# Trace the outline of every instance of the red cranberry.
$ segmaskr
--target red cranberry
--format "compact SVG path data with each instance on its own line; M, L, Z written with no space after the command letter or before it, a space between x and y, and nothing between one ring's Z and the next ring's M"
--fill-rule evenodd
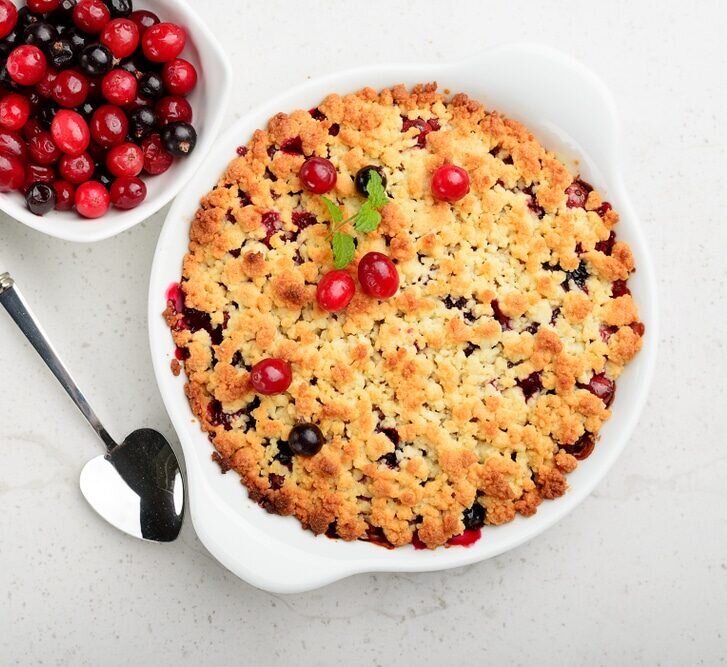
M112 175L117 177L124 176L136 176L142 171L144 164L144 155L142 149L134 143L124 143L110 149L106 157L106 165L109 171Z
M610 405L614 397L616 387L614 381L610 379L604 374L594 374L588 384L583 387L604 401L607 407Z
M250 381L254 389L258 392L265 395L279 394L287 390L291 383L292 379L292 371L290 365L286 362L280 359L274 358L269 358L256 363L252 368L250 374Z
M81 0L73 10L72 18L76 26L85 33L96 34L100 32L110 20L110 11L101 0Z
M55 163L61 156L61 152L53 141L50 132L44 131L33 137L28 142L28 146L30 154L34 162L41 165L49 165Z
M22 138L16 133L8 131L0 131L0 153L5 153L18 158L23 162L27 162L27 150L26 145Z
M137 26L141 36L149 28L161 22L157 15L150 11L146 10L134 10L129 17Z
M80 106L86 99L89 89L88 81L85 76L72 70L66 70L59 73L54 81L53 90L53 99L61 106L68 108Z
M110 198L108 191L104 188L102 184L96 181L88 181L78 186L75 195L75 203L76 209L81 216L88 218L97 218L103 216L109 208Z
M186 99L176 96L165 96L156 105L155 110L161 127L174 122L182 122L191 123L193 119L193 114L192 107Z
M121 69L114 69L103 77L101 84L102 93L105 99L113 105L122 106L126 105L134 101L136 97L138 84L136 79L133 74Z
M180 26L170 23L159 23L147 29L144 33L141 40L143 52L147 59L153 62L167 62L177 57L183 51L186 41L186 33Z
M0 39L4 38L11 33L17 22L17 9L11 0L0 0Z
M311 157L306 160L300 168L299 177L305 189L315 194L323 194L330 191L335 187L337 179L337 173L335 167L328 159L320 157Z
M185 96L189 94L194 88L197 82L197 71L191 63L183 59L177 58L166 63L163 68L162 73L162 78L167 91L174 95Z
M469 177L467 171L458 166L450 164L446 164L436 169L432 177L431 187L434 197L440 201L453 202L460 200L469 192Z
M360 261L358 267L358 274L359 282L364 293L374 298L385 299L389 298L395 294L399 286L399 278L397 270L392 261L384 254L377 252L368 252Z
M77 156L72 156L66 155L61 158L58 168L61 177L65 180L73 184L79 184L87 181L92 178L95 168L95 164L89 153L85 152Z
M48 68L45 73L42 79L36 84L35 89L40 96L47 98L53 97L53 92L55 83L58 73L55 69Z
M589 184L579 180L575 180L566 188L565 192L567 196L566 205L569 208L581 208L585 206L589 194L592 188Z
M172 163L174 158L163 146L160 135L155 133L144 139L142 143L142 150L144 154L144 171L151 175L158 175L168 170Z
M17 93L9 93L0 102L0 126L5 129L13 131L20 130L28 120L31 110L28 98Z
M112 184L110 190L110 198L112 205L116 208L124 210L135 208L145 199L147 192L144 182L138 177L123 176L116 179Z
M100 42L109 48L113 56L119 60L131 56L135 51L138 45L140 39L138 26L131 20L124 18L118 18L109 22L103 29L100 36Z
M24 185L25 179L25 168L19 158L10 154L4 153L0 153L0 192L6 192L19 189Z
M90 140L90 134L88 125L84 119L79 113L70 110L62 109L57 112L51 124L51 132L54 143L65 153L72 156L79 155L85 151L89 144Z
M55 208L62 211L71 210L74 204L75 189L74 186L66 181L59 180L52 182L56 193L56 199Z
M47 67L47 63L46 58L42 51L37 46L31 45L23 45L15 48L9 55L7 59L7 70L10 77L14 82L24 86L29 86L37 84L44 77Z
M349 304L355 293L355 283L353 279L349 274L342 270L334 270L324 275L318 284L316 294L317 302L322 309L331 312L336 312L341 310Z
M48 183L52 183L56 176L54 169L49 166L31 164L27 166L24 188L29 188L35 183L39 182Z
M94 113L91 120L91 135L96 142L102 146L108 147L122 143L124 141L128 131L128 121L126 115L119 107L110 105L101 105Z
M28 140L34 136L44 131L43 126L38 119L30 118L26 123L22 129L24 138Z

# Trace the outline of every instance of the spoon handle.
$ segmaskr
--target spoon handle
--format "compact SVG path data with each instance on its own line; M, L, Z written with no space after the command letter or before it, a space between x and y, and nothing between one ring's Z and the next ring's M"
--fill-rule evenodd
M2 273L0 277L0 303L7 311L11 317L83 414L89 423L99 436L109 451L115 448L118 444L110 436L78 387L72 377L59 358L31 311L11 277L8 273Z

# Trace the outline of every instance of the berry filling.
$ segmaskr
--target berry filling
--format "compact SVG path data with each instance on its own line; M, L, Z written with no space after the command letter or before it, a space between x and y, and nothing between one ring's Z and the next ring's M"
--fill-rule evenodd
M576 269L572 271L566 271L566 277L562 285L563 289L567 292L571 290L571 281L581 290L588 294L586 283L589 274L585 262L582 261Z
M510 330L512 329L512 324L510 318L505 315L500 309L498 300L494 299L490 304L493 311L493 316L497 322L501 325L503 331Z
M449 309L457 309L461 311L465 319L469 322L474 322L477 318L467 307L468 299L463 296L455 300L450 294L443 299L444 305Z
M538 372L534 372L527 377L517 380L516 383L523 392L526 401L530 399L534 395L539 392L542 391L543 387L541 380L541 374Z
M594 189L587 183L580 180L575 180L566 188L565 192L567 196L566 205L569 208L582 208L585 206L589 193Z
M413 127L418 129L420 131L416 136L416 148L425 148L427 140L426 138L429 133L440 129L439 119L433 118L425 120L420 117L413 119L402 117L402 132L406 132Z
M579 387L586 389L602 400L608 408L613 400L615 392L616 386L613 380L609 379L605 374L594 374L589 382L585 385L579 384Z
M578 460L584 460L591 454L595 446L595 440L593 434L587 431L572 445L561 445L560 448L573 456Z
M283 225L282 221L278 212L274 211L267 211L262 214L261 222L265 230L265 235L262 241L268 248L272 248L270 242L273 236L282 229Z

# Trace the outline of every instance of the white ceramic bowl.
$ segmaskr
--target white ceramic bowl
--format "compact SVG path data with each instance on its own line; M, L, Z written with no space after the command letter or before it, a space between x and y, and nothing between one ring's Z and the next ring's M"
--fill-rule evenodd
M622 181L617 153L618 131L614 102L602 83L589 70L560 53L534 46L516 45L492 49L463 62L443 65L407 65L358 69L313 80L283 94L241 118L217 144L192 183L175 201L161 234L152 268L149 303L149 321L152 358L160 390L182 445L186 461L191 516L198 535L213 556L233 572L253 585L273 592L288 593L309 590L355 573L374 571L429 571L461 566L486 559L522 544L562 518L587 496L606 473L629 440L645 401L656 358L657 336L656 284L648 247ZM223 475L210 457L212 448L193 417L184 393L184 375L175 378L169 370L175 346L160 314L165 306L165 290L180 277L182 260L187 247L187 230L200 198L219 177L238 146L277 111L313 107L329 92L347 93L368 85L379 88L402 82L409 85L437 79L441 87L463 92L525 123L548 146L567 159L578 159L580 173L602 191L622 216L618 235L632 245L638 271L629 283L646 324L645 347L620 378L612 416L602 430L602 436L593 454L569 476L570 489L564 497L541 504L536 515L484 530L483 538L471 547L418 551L410 547L388 550L363 542L348 543L305 532L294 518L271 516L248 499L235 472Z
M0 193L0 210L24 224L43 233L65 240L79 242L94 242L112 237L143 221L167 204L181 189L199 167L213 145L222 123L232 83L232 70L219 42L193 10L183 0L142 0L134 8L153 10L163 21L177 23L187 29L187 44L182 56L193 63L198 71L198 84L189 98L194 114L193 123L198 134L198 142L194 151L188 158L176 160L170 169L162 175L144 178L148 190L146 200L134 209L124 211L112 208L101 218L93 220L84 219L73 211L52 211L43 216L36 216L27 209L23 196L19 193Z

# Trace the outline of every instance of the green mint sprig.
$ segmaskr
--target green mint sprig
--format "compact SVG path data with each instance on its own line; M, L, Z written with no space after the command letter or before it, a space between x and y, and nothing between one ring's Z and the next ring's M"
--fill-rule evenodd
M321 196L332 223L331 231L334 262L336 269L345 268L353 259L355 252L354 238L350 233L339 231L343 226L349 223L353 223L354 230L360 233L367 233L375 231L381 222L381 215L380 211L389 201L385 191L381 177L378 171L371 169L366 185L367 199L355 214L345 219L341 208L334 202L325 196Z

